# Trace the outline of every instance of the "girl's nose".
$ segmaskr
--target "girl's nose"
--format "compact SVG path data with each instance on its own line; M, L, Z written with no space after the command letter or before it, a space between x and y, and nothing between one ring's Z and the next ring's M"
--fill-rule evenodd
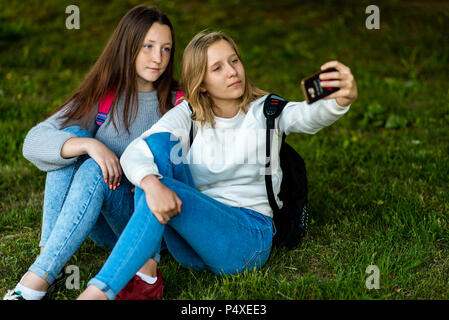
M160 50L154 50L153 53L152 58L153 62L158 63L162 62L161 61L161 54Z
M229 65L228 68L228 76L231 77L237 75L237 71L235 67L231 65Z

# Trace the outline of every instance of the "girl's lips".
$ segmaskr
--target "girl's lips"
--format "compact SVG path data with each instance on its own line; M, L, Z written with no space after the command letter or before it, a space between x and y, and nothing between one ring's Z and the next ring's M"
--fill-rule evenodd
M239 81L237 81L228 86L229 87L231 87L236 86L241 84L241 83L240 79Z
M161 69L157 68L147 68L150 69L152 71L158 71Z

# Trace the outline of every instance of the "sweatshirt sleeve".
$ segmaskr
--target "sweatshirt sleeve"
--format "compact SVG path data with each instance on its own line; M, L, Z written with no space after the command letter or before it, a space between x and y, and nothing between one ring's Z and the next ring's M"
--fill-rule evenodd
M76 136L75 134L61 130L63 119L58 119L59 116L63 115L66 109L63 109L32 128L26 135L23 145L23 156L32 163L39 169L46 172L59 169L75 163L78 157L75 157L66 159L61 156L61 151L62 147L67 140ZM93 134L93 129L91 125L89 125L89 131Z
M171 133L181 142L183 150L187 150L188 144L188 139L187 139L192 121L190 117L190 112L187 101L180 104L169 111L157 122L152 127L130 143L121 156L120 161L123 170L126 176L131 183L138 186L143 178L151 174L156 175L160 180L162 177L154 161L154 157L146 141L149 136L156 133L167 132Z
M305 101L301 102L289 102L285 107L279 118L279 129L287 134L287 135L293 132L300 133L314 134L323 128L329 126L349 111L350 106L341 107L336 101L336 99L332 99L328 100L320 100L308 105Z

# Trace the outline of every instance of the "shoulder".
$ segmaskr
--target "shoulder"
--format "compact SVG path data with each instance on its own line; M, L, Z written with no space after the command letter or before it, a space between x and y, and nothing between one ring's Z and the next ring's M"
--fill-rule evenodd
M290 101L281 96L275 94L271 94L272 93L268 94L267 94L250 103L249 107L255 106L259 107L263 107L265 102L270 95L272 99L278 99L282 101L289 103Z
M190 109L187 101L185 100L184 100L178 104L165 113L164 117L168 117L179 116L183 117L186 115L190 115Z
M267 94L251 102L248 107L248 110L255 109L262 109L266 99L267 99L268 95L269 94Z
M187 100L183 100L181 101L171 110L175 109L179 109L186 110L190 112L190 109L189 104Z

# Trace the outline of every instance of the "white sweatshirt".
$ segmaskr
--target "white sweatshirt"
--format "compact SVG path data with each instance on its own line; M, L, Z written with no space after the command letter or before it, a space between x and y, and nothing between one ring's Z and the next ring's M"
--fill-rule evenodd
M151 134L162 132L170 132L180 140L171 153L171 159L175 164L183 160L179 155L181 148L186 156L184 160L188 163L197 189L214 199L230 206L248 208L272 217L272 210L269 204L265 185L266 119L263 112L265 96L251 103L246 114L240 111L232 118L214 117L216 122L214 130L209 123L203 128L199 129L199 123L195 122L195 137L190 150L188 138L191 124L190 111L186 100L169 111L155 124L138 138L131 142L122 155L120 161L125 174L131 183L138 186L145 176L152 174L162 178L154 161L153 155L145 140ZM339 106L334 98L330 100L320 100L310 105L305 102L289 102L275 122L275 129L272 142L271 161L273 189L275 195L279 194L282 177L282 171L279 164L279 152L283 133L288 134L292 132L314 134L324 127L329 126L347 112L350 106L344 107ZM281 209L282 201L276 196L276 201Z

